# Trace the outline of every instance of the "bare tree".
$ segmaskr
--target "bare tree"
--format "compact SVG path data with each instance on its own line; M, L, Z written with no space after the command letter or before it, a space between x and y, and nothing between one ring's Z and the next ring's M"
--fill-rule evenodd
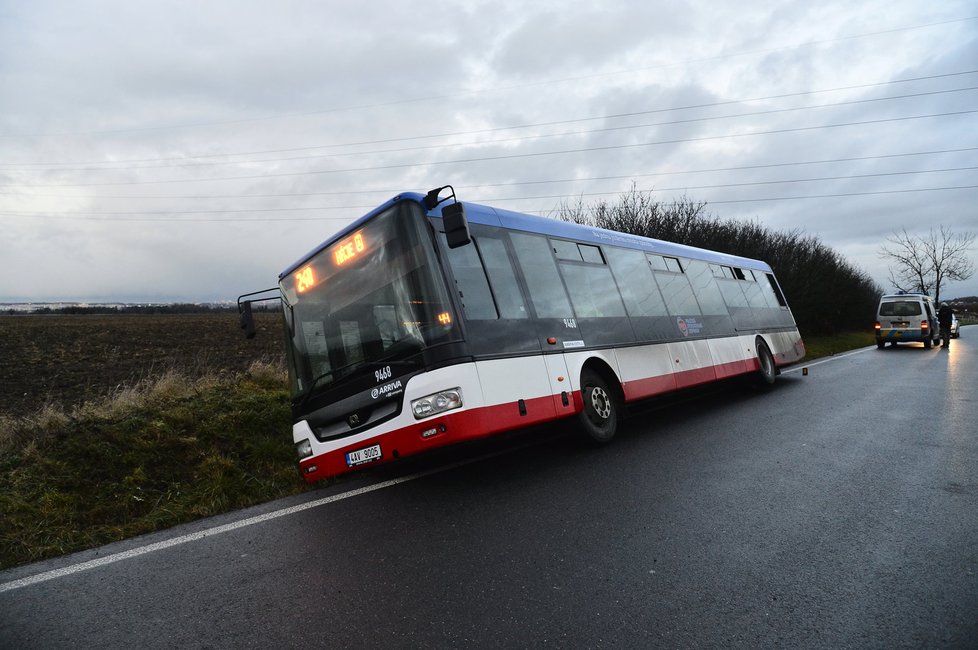
M904 230L887 238L888 245L881 246L879 256L891 262L889 269L889 279L895 288L901 291L934 294L936 302L940 302L940 293L943 286L951 282L967 280L974 274L975 264L968 254L976 238L975 233L965 232L956 234L942 225L936 230L932 228L927 235L915 236Z

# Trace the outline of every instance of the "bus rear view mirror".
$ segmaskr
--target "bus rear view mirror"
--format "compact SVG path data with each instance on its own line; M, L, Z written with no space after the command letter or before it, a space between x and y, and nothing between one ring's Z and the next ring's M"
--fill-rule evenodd
M267 294L280 291L278 287L243 294L237 298L237 303L239 314L239 325L245 336L248 340L254 338L256 334L256 330L252 307L252 302L264 302L282 300L281 295L269 296ZM259 296L262 295L266 297L243 299L251 296Z
M244 301L240 306L240 310L239 321L240 327L243 331L246 338L251 339L255 337L256 333L255 324L250 301Z
M463 204L456 202L445 206L442 210L442 214L446 237L449 248L457 248L471 243L471 238Z

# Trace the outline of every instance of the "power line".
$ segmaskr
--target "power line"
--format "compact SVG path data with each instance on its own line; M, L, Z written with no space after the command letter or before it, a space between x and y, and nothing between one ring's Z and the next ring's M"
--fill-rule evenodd
M649 191L666 192L713 189L724 189L799 183L822 182L826 181L877 178L912 175L927 173L942 173L947 172L977 170L978 166L928 170L877 173L873 174L845 175L795 179L783 179L779 180L713 184L693 186L665 187L654 188ZM519 200L535 200L568 198L572 196L593 196L615 194L619 194L620 190L610 192L599 192L568 195L544 195L517 197L495 197L490 200L495 202Z
M283 158L271 158L255 160L225 161L144 166L77 168L60 167L48 169L26 169L8 170L8 173L26 173L40 171L76 172L81 171L90 172L124 170L161 169L176 167L186 168L191 167L252 164L270 162L281 162L326 157L362 156L448 148L455 149L559 137L577 136L654 127L679 125L785 113L822 108L835 107L969 91L978 90L978 85L963 88L934 91L906 95L856 100L807 106L765 110L745 113L667 121L661 122L601 128L549 134L539 134L470 143L429 145L409 148L323 154L311 154L303 156ZM113 160L112 164L122 164Z
M321 212L331 210L370 210L376 205L347 205L285 208L169 211L71 212L26 212L0 211L2 216L79 221L168 221L174 223L205 221L282 221L305 220L350 220L355 217L345 216L341 217L229 219L204 218L192 219L173 219L178 215L196 215L294 212ZM978 185L958 185L937 187L822 194L801 196L771 197L705 201L710 204L744 203L789 200L911 193L971 189L977 189ZM489 199L472 199L472 203L515 201L547 200L618 195L621 190L601 192L585 192L573 194L511 197L496 197ZM779 181L708 185L704 186L650 189L645 192L729 188L841 179L851 177L831 177L823 179L800 179ZM150 215L168 215L172 218L144 218ZM851 178L871 177L877 175L864 175ZM978 169L978 167L962 168L963 169ZM880 174L884 176L899 174Z
M878 178L923 174L978 170L978 166L946 168L829 176L689 186L656 188L655 191L695 190L759 186L781 184L819 182L834 180L844 180ZM69 214L86 215L157 214L194 214L244 212L265 212L305 210L359 209L373 207L368 205L355 205L351 206L326 206L299 208L282 208L203 210L179 211L168 210L152 211L134 211L104 212L74 211L39 213L33 212L9 211L2 214L23 216L38 214L65 215ZM351 192L316 193L266 195L265 198L288 198L299 197L359 194L395 194L399 190L367 190ZM541 183L591 182L598 180L616 180L654 176L661 174L637 174L633 175L532 182ZM571 195L554 195L507 197L493 197L492 201L528 200L562 198L566 198ZM458 190L480 189L490 187L525 185L529 183L524 182L488 185L457 186ZM229 195L220 197L207 197L227 199L256 198L262 195L240 196ZM685 172L666 172L661 175L678 174ZM786 163L790 165L812 164L814 163ZM601 192L593 194L612 194L618 192ZM163 199L174 198L162 196L153 198ZM104 197L78 197L82 198L106 198Z
M726 199L702 201L704 205L734 204L743 203L765 202L838 198L879 195L892 195L899 194L978 189L978 185L963 185L959 186L951 186L924 188L908 188L896 190L889 190L820 194L772 197L764 197L741 199ZM550 214L555 210L543 211L527 211L532 214ZM595 196L600 194L582 194L567 198L576 198L580 196ZM677 201L665 205L678 205Z
M895 122L973 114L978 110L967 110L942 113L858 121L832 124L708 136L591 147L541 152L533 152L474 158L383 165L353 168L296 172L270 173L254 175L202 178L84 183L34 184L11 184L7 187L89 187L211 182L230 180L247 180L318 175L396 169L404 169L431 166L454 165L570 154L631 149L644 147L737 138L813 131L823 129L870 125Z
M496 87L482 90L468 91L437 96L425 96L377 103L322 109L313 111L227 120L222 120L179 125L164 125L115 129L22 134L0 134L0 138L32 138L58 136L93 135L125 133L219 126L320 115L401 105L420 102L439 101L494 92L506 91L546 85L575 82L700 63L808 47L921 29L975 20L978 16L967 16L947 20L820 40L809 41L794 45L776 47L733 53L728 53L664 64L600 73Z
M275 218L260 217L251 219L241 218L232 218L228 219L214 218L177 219L163 217L155 218L126 218L108 217L78 218L54 214L48 215L39 213L35 218L89 223L94 222L163 222L171 224L183 223L216 222L236 223L243 222L280 222L303 221L352 221L354 217L349 216L337 217L297 217ZM0 212L1 216L23 217L28 215L14 213Z
M963 185L961 186L952 186L928 188L909 188L894 190L838 193L780 197L769 197L749 199L740 199L709 201L708 204L726 204L760 202L815 199L826 198L835 198L878 195L889 195L911 193L974 189L978 189L978 185Z
M978 151L978 147L961 148L916 152L912 152L802 161L792 161L776 163L684 170L558 179L550 179L469 185L457 185L456 188L465 190L504 187L616 180L653 177L766 169L786 167L851 162ZM403 191L404 187L324 192L281 193L267 194L181 195L107 195L31 193L0 192L0 196L30 198L41 197L69 199L73 198L90 199L156 199L201 200L259 198L282 198L326 196L369 195L373 194L392 195Z
M141 167L125 167L121 169L147 169L183 166L230 164L248 164L258 162L276 162L292 160L304 160L314 157L396 152L444 146L467 146L508 142L524 139L586 134L590 133L722 119L867 103L975 90L976 86L887 97L865 99L731 115L700 118L641 125L632 125L558 134L536 135L455 145L437 145L407 149L383 150L376 152L355 152L309 156L255 160L223 161L208 163L189 163L189 161L221 157L261 155L276 153L291 153L327 149L485 134L503 131L564 125L591 121L617 119L668 112L707 108L820 94L965 75L976 74L978 69L960 72L826 89L664 108L527 124L497 127L484 129L325 145L315 145L292 148L209 154L196 154L180 157L132 159L107 161L0 163L0 168L18 165L43 168L50 167L59 171L97 171L118 169L114 167L80 168L65 167L61 165L131 165L135 163L174 163Z

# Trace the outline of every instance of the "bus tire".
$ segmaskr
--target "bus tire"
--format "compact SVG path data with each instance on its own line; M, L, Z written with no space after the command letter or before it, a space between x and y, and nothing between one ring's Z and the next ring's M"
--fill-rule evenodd
M584 409L579 413L579 419L586 437L591 441L602 444L610 441L616 433L621 409L614 391L600 375L589 369L584 369L581 376L581 395Z
M756 344L758 360L760 365L759 376L762 382L766 385L773 385L776 379L777 371L773 357L766 343L762 340L758 340Z

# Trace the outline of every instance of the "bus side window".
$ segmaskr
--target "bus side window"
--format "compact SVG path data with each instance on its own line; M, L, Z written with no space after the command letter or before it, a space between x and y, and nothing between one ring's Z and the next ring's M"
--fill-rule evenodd
M579 261L583 261L580 249L576 243L562 240L552 239L553 250L558 259L562 260Z
M538 318L573 318L574 314L562 282L548 241L544 237L515 232L510 235L513 243L519 265L524 276L535 311Z
M787 307L787 302L773 274L767 274L766 276L769 283L770 287L773 292L777 302L780 307Z
M669 257L664 257L663 260L665 261L668 272L679 273L683 273L684 270L680 262L677 258Z
M741 287L742 281L731 279L725 278L718 281L724 300L728 308L735 307L744 308L748 306L748 301Z
M583 261L594 264L603 264L605 263L601 253L601 249L597 246L582 244L577 244Z
M747 298L748 304L752 309L766 309L768 304L763 293L763 287L757 282L753 273L748 269L744 269L743 272L745 282L742 286L745 294Z
M446 248L448 260L451 267L466 318L474 320L490 320L497 319L498 315L489 285L485 270L475 245Z
M762 289L762 293L769 309L780 309L782 306L781 301L783 297L779 298L775 286L771 284L772 275L758 272L755 274L758 282Z
M617 281L628 315L633 317L667 316L666 307L651 272L651 267L644 252L613 247L604 247L608 262Z
M716 315L727 316L728 312L716 280L716 272L705 262L690 260L687 264L688 276L698 303L704 315Z
M655 278L667 306L670 315L679 316L701 315L700 309L694 295L693 290L686 273L684 273L678 259L669 257L664 258L668 271L654 271Z
M571 297L577 318L598 317L625 317L626 313L610 270L602 261L598 263L583 263L561 262L559 267ZM597 256L600 260L600 251Z
M495 238L480 236L477 241L483 256L486 270L496 302L500 317L504 319L524 319L529 317L504 241Z

